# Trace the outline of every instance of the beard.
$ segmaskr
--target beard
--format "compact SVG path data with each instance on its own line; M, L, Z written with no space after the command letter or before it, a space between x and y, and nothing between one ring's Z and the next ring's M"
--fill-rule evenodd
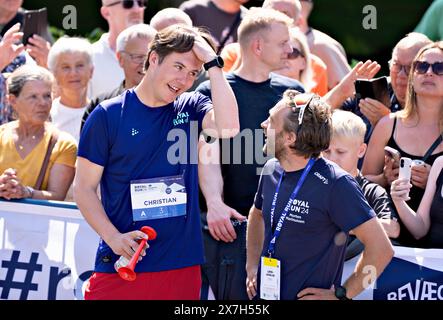
M286 154L285 149L283 143L283 133L281 132L276 135L274 139L267 139L265 144L263 148L263 152L269 157L274 157L278 159L281 159Z

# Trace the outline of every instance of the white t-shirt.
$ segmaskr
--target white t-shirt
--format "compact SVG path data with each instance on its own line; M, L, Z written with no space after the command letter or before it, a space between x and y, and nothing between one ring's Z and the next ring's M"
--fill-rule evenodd
M120 66L115 52L110 48L108 40L109 38L109 33L104 33L98 41L93 44L93 61L94 69L92 78L89 84L88 97L93 100L103 93L107 93L117 88L124 79L124 74L123 70Z
M52 104L51 113L50 111L52 122L59 130L64 131L72 135L76 141L78 146L80 133L81 123L82 118L87 106L80 108L74 108L68 107L64 105L60 102L60 97L54 99Z

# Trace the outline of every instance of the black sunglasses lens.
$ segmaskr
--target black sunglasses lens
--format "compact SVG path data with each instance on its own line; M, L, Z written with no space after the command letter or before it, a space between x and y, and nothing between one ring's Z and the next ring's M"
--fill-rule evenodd
M131 9L134 5L134 2L138 2L137 3L139 7L144 7L145 5L145 1L143 0L122 0L123 8L127 9Z
M443 75L443 62L437 62L432 65L432 69L434 73L434 74L439 75Z
M429 67L432 67L432 72L436 75L443 75L443 62L436 62L432 64L431 64L427 62L420 62L420 61L416 63L416 67L415 68L418 74L424 74L428 71Z
M293 48L292 52L289 54L288 58L291 59L296 59L303 54L296 48Z
M134 3L134 1L130 0L125 0L123 1L122 2L123 8L126 9L131 9L133 7Z
M416 65L415 70L416 68L417 73L421 74L425 74L429 68L430 64L426 62L420 62L420 61L416 63Z

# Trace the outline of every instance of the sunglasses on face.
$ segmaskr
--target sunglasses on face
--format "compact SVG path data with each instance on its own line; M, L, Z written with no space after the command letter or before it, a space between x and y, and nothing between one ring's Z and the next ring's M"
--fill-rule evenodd
M401 70L404 70L405 74L408 75L411 69L411 65L403 65L398 63L394 61L389 61L390 68L395 72L400 74Z
M301 56L302 57L304 58L305 57L303 53L298 49L294 47L293 49L292 47L292 52L288 54L288 59L292 60L296 59Z
M429 69L429 67L431 67L434 74L439 76L443 74L443 62L436 62L431 64L427 62L423 61L416 61L414 64L414 68L417 73L420 74L426 74Z
M138 5L140 7L145 7L146 3L146 0L121 0L105 5L108 7L114 6L121 3L123 8L126 9L132 9L134 5L136 1Z

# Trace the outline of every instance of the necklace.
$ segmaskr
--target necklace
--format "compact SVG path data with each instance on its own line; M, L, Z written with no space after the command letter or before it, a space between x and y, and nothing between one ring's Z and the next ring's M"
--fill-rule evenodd
M19 142L18 146L19 150L23 150L24 148L23 144L20 144ZM36 135L32 135L31 138L34 142L37 138L37 137Z
M23 150L24 149L23 145L19 144L18 146L20 150ZM32 137L31 135L32 140L36 140L36 136L34 134Z

